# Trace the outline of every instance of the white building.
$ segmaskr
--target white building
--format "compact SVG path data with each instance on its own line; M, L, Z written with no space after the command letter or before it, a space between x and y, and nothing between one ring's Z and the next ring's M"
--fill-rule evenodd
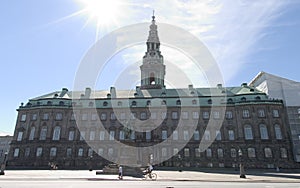
M260 72L250 83L249 85L257 88L257 89L262 91L269 95L270 98L278 99L282 99L286 107L287 111L287 115L289 123L289 127L291 132L291 139L293 147L294 158L296 162L300 162L300 82L293 81L288 79L277 76L264 72Z

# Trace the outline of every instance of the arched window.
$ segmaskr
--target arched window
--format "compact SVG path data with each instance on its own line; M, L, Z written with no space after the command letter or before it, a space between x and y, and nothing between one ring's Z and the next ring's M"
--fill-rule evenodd
M137 104L137 102L136 101L132 101L132 106L136 106Z
M120 106L122 106L122 102L120 101L118 101L117 105Z
M103 106L107 106L108 104L105 100L103 103Z
M35 127L31 127L29 138L29 140L34 140L35 132Z
M46 140L47 132L47 127L45 126L43 126L40 133L40 140Z
M195 105L197 104L197 102L194 98L194 100L192 100L192 104Z
M281 140L282 138L282 134L280 126L277 124L276 123L274 127L275 131L275 136L277 140Z
M149 99L147 102L147 106L150 106L151 105L151 101Z
M247 98L243 97L242 96L241 101L246 101L246 99Z
M61 100L59 103L60 106L63 106L64 104L63 100L62 102Z
M176 103L176 105L181 105L181 100L177 100Z
M60 139L60 135L61 129L59 126L57 126L54 128L52 140L59 140Z
M268 131L266 125L262 124L261 123L259 127L260 129L260 133L261 139L265 140L270 138L268 136Z
M248 140L252 140L253 138L253 134L251 125L245 125L244 129L245 139Z
M212 104L212 100L210 99L206 102L208 102L208 104Z
M233 101L232 97L231 99L230 97L227 101L228 103L232 103Z
M152 71L152 73L150 73L150 81L149 79L150 85L155 85L156 84L155 81L155 75Z
M262 97L258 96L254 98L257 100L261 100L261 98Z
M53 102L49 101L48 100L47 105L52 105L52 103Z

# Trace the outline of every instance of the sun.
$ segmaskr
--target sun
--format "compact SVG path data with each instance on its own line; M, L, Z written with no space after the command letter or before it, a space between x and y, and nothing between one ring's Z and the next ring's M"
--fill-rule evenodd
M83 7L80 11L81 16L82 15L86 15L88 18L86 24L86 25L91 22L95 23L97 28L97 36L98 38L99 31L113 25L118 25L118 20L121 15L122 12L121 7L122 4L120 0L77 0L78 3Z

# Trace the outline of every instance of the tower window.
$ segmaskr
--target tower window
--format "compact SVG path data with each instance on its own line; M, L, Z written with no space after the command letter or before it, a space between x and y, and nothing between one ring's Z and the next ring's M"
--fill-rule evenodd
M150 83L151 85L155 85L156 84L155 81L155 74L152 72L150 75Z

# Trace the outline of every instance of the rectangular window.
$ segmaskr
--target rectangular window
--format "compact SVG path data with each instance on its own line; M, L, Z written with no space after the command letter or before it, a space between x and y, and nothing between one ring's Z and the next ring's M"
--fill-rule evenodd
M236 149L232 148L231 148L230 152L231 150L231 156L232 158L236 158L237 156Z
M230 140L235 140L235 138L234 131L232 130L228 130L229 141Z
M287 157L287 152L286 148L280 148L281 159L282 158L287 158L288 156Z
M47 132L47 127L43 127L41 130L40 135L40 140L46 140Z
M107 114L103 112L103 114L102 112L100 118L103 122L104 121L107 119Z
M76 131L72 130L70 131L69 132L68 140L70 141L73 141L74 140L75 132Z
M167 148L162 148L162 157L166 157L167 155Z
M80 138L81 142L83 140L85 140L86 134L85 136L86 132L84 131L80 131Z
M146 140L151 140L151 131L146 131Z
M19 133L18 131L17 141L22 141L23 133L21 130Z
M110 131L109 141L110 140L114 140L115 135L115 131Z
M134 140L135 138L135 131L131 131L131 135L130 136L131 140Z
M186 119L185 120L189 118L188 116L188 112L184 111L183 113L182 111L182 117L181 115L182 119Z
M220 119L220 112L218 111L214 111L213 114L213 118L216 119Z
M209 119L209 112L205 111L202 113L203 119Z
M259 109L258 112L258 117L265 117L265 110L263 109Z
M12 156L16 157L19 157L19 148L15 148L14 151L14 155Z
M192 111L192 118L195 119L199 119L199 112L198 111L194 111L193 113Z
M273 111L273 117L278 118L279 116L279 110L275 109Z
M90 148L88 150L88 155L89 157L93 156L93 150L94 149Z
M49 114L48 113L44 113L43 116L43 120L48 120L49 118Z
M110 116L111 121L112 120L116 120L116 118L115 113L111 113Z
M177 111L173 111L172 114L172 119L176 120L177 118L178 120L178 112Z
M200 158L201 156L200 148L195 148L195 157Z
M147 115L146 112L141 112L140 116L141 115L140 119L141 117L141 120L143 120L147 119Z
M42 147L38 147L36 151L36 155L37 157L41 157L42 155L43 148Z
M55 121L56 120L62 120L62 113L56 113Z
M125 139L125 135L123 130L122 129L119 133L119 140L124 140Z
M223 151L224 150L220 148L217 150L218 156L218 158L223 158L224 154Z
M31 127L30 131L29 140L34 140L35 132L35 127Z
M26 121L26 114L22 114L21 116L21 120L22 122Z
M97 121L98 114L96 113L92 113L91 120L95 121L96 119Z
M88 115L89 114L86 113L82 114L82 119L83 121L87 121L88 119Z
M206 151L206 157L212 157L212 150L209 148L207 148Z
M57 152L57 148L56 147L52 147L50 150L50 157L55 157Z
M68 157L72 157L72 149L71 148L67 148L66 155Z
M183 135L183 139L185 140L189 140L189 132L186 130L184 130Z
M242 112L242 117L245 118L249 118L250 117L250 113L248 109L244 109Z
M190 152L189 148L184 148L184 155L185 157L189 157L190 156Z
M194 140L196 141L200 140L200 135L198 130L195 130L194 133Z
M162 133L162 140L166 140L167 138L167 130L163 130Z
M32 117L32 119L33 121L37 120L37 114L33 114Z
M79 148L78 152L78 156L81 157L83 156L83 148Z
M95 140L95 137L96 133L93 129L91 132L90 130L90 136L89 140L91 141Z
M272 152L271 148L266 148L264 149L265 153L265 157L268 158L272 158Z
M255 158L256 156L255 148L248 148L248 157L251 158Z
M220 141L221 139L222 141L222 138L220 130L216 130L215 135L216 133L216 140Z
M30 148L29 147L25 149L25 154L24 155L25 157L29 157L30 155Z
M204 140L208 141L212 139L211 138L210 131L206 130L204 133Z
M233 118L233 114L232 111L226 111L225 115L226 119L232 119Z
M100 139L100 140L104 140L105 138L105 132L104 131L100 131L99 135Z
M173 140L178 140L178 132L179 131L175 130L172 135L173 136Z

